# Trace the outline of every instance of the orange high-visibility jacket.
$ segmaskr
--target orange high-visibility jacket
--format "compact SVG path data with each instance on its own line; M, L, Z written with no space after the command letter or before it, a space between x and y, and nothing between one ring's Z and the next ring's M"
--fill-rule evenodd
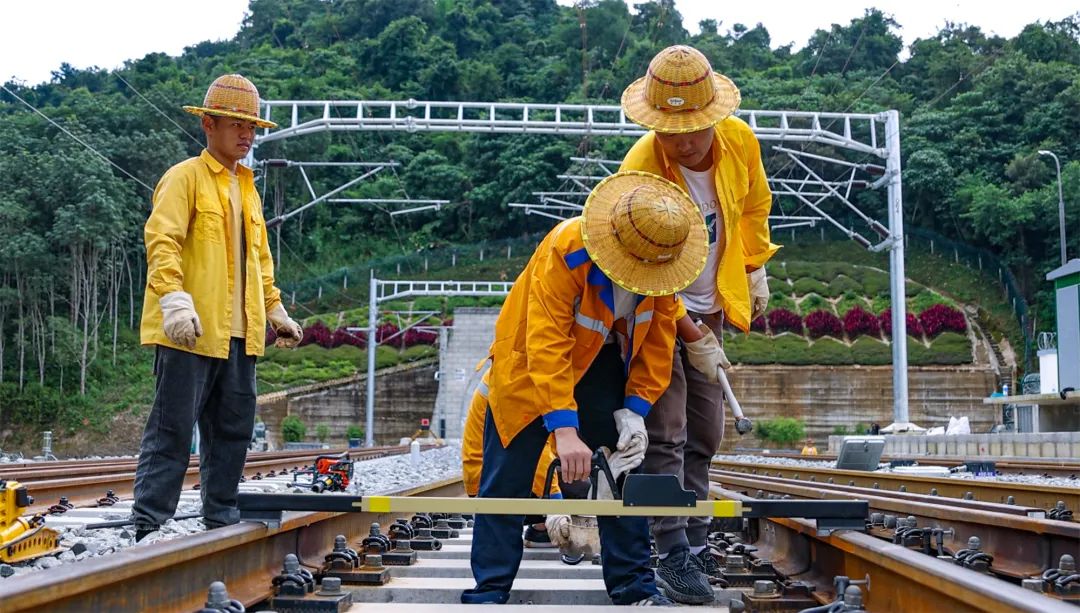
M751 311L746 268L755 269L764 265L781 246L771 243L768 217L771 207L772 196L761 160L760 144L748 125L733 115L716 124L712 155L726 246L718 264L716 284L726 319L745 332L749 331ZM664 177L678 184L685 192L690 193L677 162L668 160L654 132L650 131L639 139L625 156L619 171L640 170Z
M483 439L486 414L488 407L488 373L485 373L473 394L464 426L462 445L462 470L466 495L474 496L478 494L481 474L483 454ZM548 468L556 456L553 437L550 437L539 459L532 486L532 493L538 498L543 497ZM553 476L551 491L552 497L562 497L557 477Z
M577 406L572 392L600 350L614 323L614 293L612 281L592 262L581 237L581 217L575 217L558 224L540 243L524 271L517 278L496 322L495 339L489 351L491 360L489 403L501 441L505 447L527 425L540 416L549 432L561 427L578 427ZM652 297L639 295L635 312L626 322L628 355L624 355L627 376L624 406L644 416L667 387L671 373L678 302L674 296Z

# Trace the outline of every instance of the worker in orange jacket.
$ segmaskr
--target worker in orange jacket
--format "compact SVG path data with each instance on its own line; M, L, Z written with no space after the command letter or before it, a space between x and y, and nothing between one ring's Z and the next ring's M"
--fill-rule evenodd
M675 184L649 173L631 172L612 175L599 183L588 198L582 215L560 223L545 237L516 281L498 317L490 358L488 409L485 416L479 497L528 498L536 467L549 438L553 436L564 482L588 478L593 450L604 446L621 454L634 469L643 459L648 442L643 418L668 385L674 348L677 299L672 295L701 274L707 250L705 225L693 202ZM604 583L614 604L673 605L658 592L650 564L648 525L643 517L599 517ZM465 604L506 603L522 556L521 516L480 515L475 520L471 564L477 587L464 591L461 600Z
M646 473L682 475L684 488L696 491L699 501L708 498L710 460L720 446L724 430L723 391L719 370L730 367L720 341L725 320L746 333L752 320L763 314L770 296L764 266L780 247L771 243L768 221L772 198L761 159L760 145L751 128L734 115L740 101L740 91L730 79L713 71L707 57L691 47L677 45L663 50L653 58L645 75L627 87L622 96L622 108L627 118L649 129L626 154L620 169L652 172L677 184L688 193L702 213L709 233L707 264L697 278L680 292L679 341L668 388L645 420L650 441L644 468ZM667 595L684 604L703 604L714 600L708 577L719 577L719 565L706 549L708 518L656 517L652 525L658 553L657 580Z

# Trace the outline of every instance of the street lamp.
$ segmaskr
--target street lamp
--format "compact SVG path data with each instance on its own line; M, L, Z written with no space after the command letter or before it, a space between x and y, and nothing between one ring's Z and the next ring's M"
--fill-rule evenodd
M1059 191L1059 217L1060 233L1061 255L1061 265L1067 264L1066 248L1065 215L1063 197L1061 173L1060 164L1057 156L1052 152L1048 150L1039 150L1038 155L1049 155L1054 159L1057 172L1057 179Z

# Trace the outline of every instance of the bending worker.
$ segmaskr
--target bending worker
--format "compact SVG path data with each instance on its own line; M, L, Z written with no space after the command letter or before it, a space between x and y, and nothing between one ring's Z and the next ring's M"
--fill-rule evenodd
M302 339L302 328L286 313L274 282L274 268L260 201L251 170L239 163L252 148L256 127L276 127L258 116L258 91L250 81L239 75L224 75L211 83L201 107L183 107L200 118L207 144L201 154L171 167L160 180L153 196L153 209L144 227L148 268L141 327L141 343L155 346L156 396L144 430L136 474L132 513L139 541L174 515L188 466L193 424L200 430L200 470L203 523L209 529L238 522L237 491L254 425L256 406L255 361L264 351L267 320L278 333L278 345L293 347Z
M528 498L536 467L549 437L553 435L564 481L573 482L588 478L593 449L605 446L622 454L634 467L643 457L648 443L643 419L669 382L678 300L672 295L698 276L706 260L705 226L692 201L672 183L647 173L618 173L599 183L587 200L582 216L561 222L540 243L524 271L518 277L500 313L492 346L489 394L483 437L483 456L479 497ZM672 602L658 593L650 563L648 524L642 517L599 517L604 583L614 604L668 605ZM521 516L479 515L475 519L471 564L477 586L462 593L462 603L506 603L522 557Z
M646 473L682 475L684 488L695 491L699 500L708 498L708 469L724 435L723 393L718 370L730 366L720 343L724 320L747 333L751 321L764 313L769 295L764 265L780 247L771 243L768 222L772 198L761 159L760 144L749 127L733 115L740 102L740 92L731 80L715 72L703 54L688 46L673 46L662 51L652 59L646 75L625 88L620 105L628 118L650 130L627 152L620 170L640 170L664 177L686 190L702 213L708 230L708 257L703 272L678 294L686 310L677 321L680 346L673 362L670 386L645 418L650 442L644 465ZM681 603L700 604L714 600L708 577L719 577L719 564L706 550L708 518L654 518L653 531L660 560L656 579L670 597Z

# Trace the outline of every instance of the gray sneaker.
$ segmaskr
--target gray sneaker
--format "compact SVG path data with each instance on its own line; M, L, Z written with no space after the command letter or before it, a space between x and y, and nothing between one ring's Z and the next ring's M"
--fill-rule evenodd
M661 594L655 594L631 604L628 606L640 606L645 607L649 606L660 607L674 607L678 606L677 603Z
M728 582L724 579L721 571L721 567L715 556L711 552L710 548L707 547L696 555L700 563L708 581L712 585L718 585L724 588L728 587Z
M714 601L714 594L699 558L690 554L689 549L685 547L679 547L669 553L667 557L659 561L656 570L656 583L667 597L679 603L690 604L706 604Z

